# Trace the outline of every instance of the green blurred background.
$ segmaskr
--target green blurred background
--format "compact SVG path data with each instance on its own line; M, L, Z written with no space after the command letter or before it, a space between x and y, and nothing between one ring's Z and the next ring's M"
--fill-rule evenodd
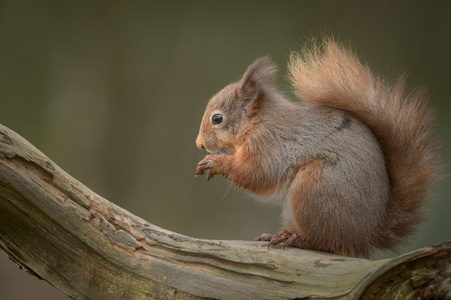
M219 177L207 183L204 178L194 178L193 173L197 163L206 154L196 148L194 143L205 105L214 93L230 82L239 79L245 68L257 57L270 54L280 67L279 86L286 91L290 90L286 76L286 64L290 51L299 49L302 41L330 33L342 41L350 41L357 53L377 71L393 78L407 71L410 86L426 85L429 90L432 105L437 109L437 132L443 142L441 150L446 173L450 174L451 128L450 74L451 66L451 1L346 1L164 1L0 1L0 122L26 138L66 171L99 194L156 225L190 236L211 239L251 239L263 232L276 232L280 225L280 208L259 205L246 194ZM400 252L404 252L451 239L451 186L446 178L436 189L434 201L428 206L429 220ZM0 298L4 300L15 299L69 299L59 291L16 268L2 252L0 256ZM393 256L398 253L378 253L377 258Z

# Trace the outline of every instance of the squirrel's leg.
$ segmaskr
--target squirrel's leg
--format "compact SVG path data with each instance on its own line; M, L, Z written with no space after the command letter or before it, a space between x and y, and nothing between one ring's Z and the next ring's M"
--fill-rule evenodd
M262 234L254 240L259 241L269 241L268 248L279 244L284 243L284 248L289 247L295 247L305 249L313 249L318 250L319 248L311 244L310 239L300 226L303 221L298 219L303 215L303 206L308 196L308 194L316 189L316 185L321 181L323 167L326 161L320 157L306 164L300 169L294 179L286 200L283 211L284 223L285 228L273 235L269 234Z

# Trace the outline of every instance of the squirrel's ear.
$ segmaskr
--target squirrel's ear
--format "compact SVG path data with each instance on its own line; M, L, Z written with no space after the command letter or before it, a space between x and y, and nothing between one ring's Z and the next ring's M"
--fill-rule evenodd
M272 89L275 75L277 69L276 67L269 57L263 57L258 59L252 64L248 67L239 83L238 93L240 97L244 103L244 107L247 107L253 103L258 99L262 98L268 89Z

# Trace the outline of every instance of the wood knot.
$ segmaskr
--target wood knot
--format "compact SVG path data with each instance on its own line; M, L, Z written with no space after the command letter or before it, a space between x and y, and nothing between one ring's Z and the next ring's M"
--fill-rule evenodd
M8 136L5 132L1 132L0 134L2 134L2 138L1 138L0 142L8 145L13 145L13 142Z

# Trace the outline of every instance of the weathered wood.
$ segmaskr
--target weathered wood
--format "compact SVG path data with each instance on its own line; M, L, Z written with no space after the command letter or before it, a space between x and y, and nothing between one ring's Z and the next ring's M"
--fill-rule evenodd
M374 261L295 249L272 248L269 252L264 243L256 242L206 240L187 237L155 226L104 199L67 174L37 149L10 129L0 125L0 246L16 264L48 282L74 299L125 299L178 298L265 299L283 299L308 297L331 298L369 298L384 295L411 295L425 293L451 297L449 282L451 251L451 243L421 249L393 259ZM430 287L435 279L435 288Z

